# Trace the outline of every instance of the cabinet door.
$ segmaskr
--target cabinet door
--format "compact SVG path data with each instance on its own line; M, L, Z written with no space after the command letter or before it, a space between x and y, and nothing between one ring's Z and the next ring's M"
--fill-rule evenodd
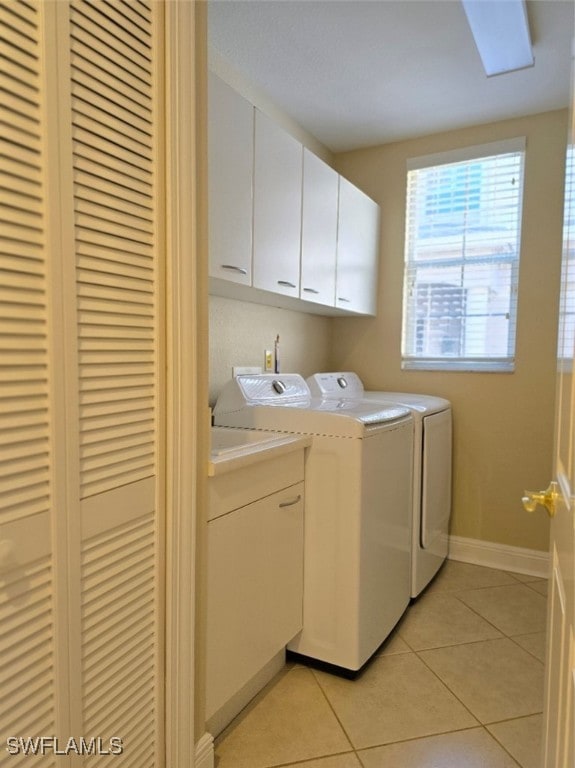
M255 127L254 216L254 240L253 287L299 297L302 179L302 145L268 117L256 109Z
M304 148L302 219L301 272L300 298L328 306L334 306L335 296L338 194L338 173L308 150Z
M209 199L209 276L249 285L252 281L252 226L254 109L251 104L214 74L209 72L208 87L208 177Z
M380 212L378 205L360 190L344 178L340 176L337 261L336 296L336 307L358 313L374 315L376 311Z
M208 524L208 587L207 650L207 718L212 716L283 648L302 627L303 563L303 482L215 519Z

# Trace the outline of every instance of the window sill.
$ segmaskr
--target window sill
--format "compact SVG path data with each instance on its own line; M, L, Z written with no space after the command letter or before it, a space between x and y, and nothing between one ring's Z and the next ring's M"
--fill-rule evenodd
M434 371L451 372L494 373L513 373L515 369L515 365L514 360L442 360L416 359L404 359L401 366L402 370Z

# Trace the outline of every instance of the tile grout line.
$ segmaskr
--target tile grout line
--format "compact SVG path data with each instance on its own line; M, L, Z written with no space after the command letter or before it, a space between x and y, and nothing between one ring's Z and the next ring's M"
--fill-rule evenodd
M405 645L408 650L404 652L387 654L376 650L373 661L386 656L402 656L409 652L416 657L441 685L444 690L450 694L471 717L475 725L376 744L360 748L355 746L313 667L307 667L348 743L349 750L319 755L287 763L272 763L265 768L287 768L300 766L304 768L306 764L314 761L353 755L363 768L365 764L361 754L370 750L398 744L419 741L427 738L480 729L486 733L510 758L520 768L524 768L518 761L489 729L489 726L521 720L527 717L542 714L539 712L498 720L491 723L483 723L436 672L431 668L420 654L426 652L444 648L457 647L485 642L487 640L476 640L444 646L434 646L417 650L402 636L400 626L403 619L409 612L410 605L390 635L395 634ZM493 585L481 587L438 590L437 593L455 597L457 601L495 630L500 637L487 639L496 640L507 639L512 641L515 646L542 664L541 660L527 649L522 647L512 636L503 631L491 621L458 596L464 592L494 589ZM522 581L509 572L517 584L495 585L500 587L521 585L529 587L529 582ZM546 596L537 590L530 587L530 591L547 600ZM528 632L523 635L537 634Z

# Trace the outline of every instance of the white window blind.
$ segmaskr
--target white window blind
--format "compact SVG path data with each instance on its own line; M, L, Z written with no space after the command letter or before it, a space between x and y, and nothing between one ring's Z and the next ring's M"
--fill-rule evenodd
M514 366L524 153L524 138L472 148L467 150L415 159L408 164L402 351L403 369L510 371Z

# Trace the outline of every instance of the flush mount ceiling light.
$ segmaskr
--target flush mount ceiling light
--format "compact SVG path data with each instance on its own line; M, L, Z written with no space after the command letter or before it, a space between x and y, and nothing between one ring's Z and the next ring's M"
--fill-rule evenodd
M534 60L529 29L525 0L461 0L478 50L487 76L491 76L533 66Z

